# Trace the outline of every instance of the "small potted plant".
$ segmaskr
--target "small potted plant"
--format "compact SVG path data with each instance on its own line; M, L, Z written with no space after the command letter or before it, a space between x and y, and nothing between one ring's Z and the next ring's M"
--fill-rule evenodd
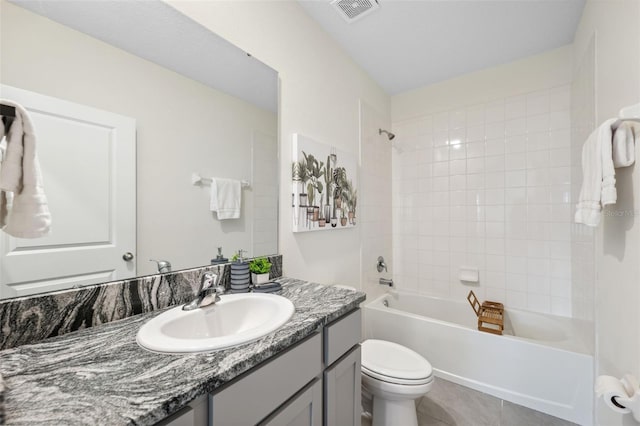
M269 281L269 274L272 264L265 257L261 257L252 260L249 265L249 268L251 272L252 281L253 285L265 283Z

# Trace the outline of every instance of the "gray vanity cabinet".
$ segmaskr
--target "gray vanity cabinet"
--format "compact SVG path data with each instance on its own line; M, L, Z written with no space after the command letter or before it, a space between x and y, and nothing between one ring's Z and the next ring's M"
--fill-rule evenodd
M361 424L361 351L359 343L361 338L361 312L359 309L326 326L324 330L324 343L325 369L323 374L324 398L324 426L355 426Z
M198 398L187 407L158 424L164 426L243 426L254 425L285 426L355 426L360 424L360 394L361 390L360 363L361 311L357 309L325 326L321 332L316 332L272 359L248 371L205 398Z

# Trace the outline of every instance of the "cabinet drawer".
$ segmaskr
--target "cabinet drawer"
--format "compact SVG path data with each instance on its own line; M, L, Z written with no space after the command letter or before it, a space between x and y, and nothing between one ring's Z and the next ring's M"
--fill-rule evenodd
M355 345L361 342L361 310L357 309L351 313L344 316L331 323L324 328L324 361L326 366L330 365L351 349Z
M272 412L313 379L319 375L322 369L321 358L321 335L318 333L272 360L268 360L266 364L250 371L248 375L233 383L219 392L210 396L211 425L216 426L243 426L256 424Z

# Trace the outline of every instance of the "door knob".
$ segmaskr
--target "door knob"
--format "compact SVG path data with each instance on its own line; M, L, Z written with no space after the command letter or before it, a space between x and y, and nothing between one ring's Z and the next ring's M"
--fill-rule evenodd
M131 252L126 252L122 257L124 261L129 261L133 260L134 256Z

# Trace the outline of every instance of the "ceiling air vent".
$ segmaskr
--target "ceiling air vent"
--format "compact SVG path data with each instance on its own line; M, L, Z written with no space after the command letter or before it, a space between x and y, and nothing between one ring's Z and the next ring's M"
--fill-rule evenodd
M338 11L339 15L343 17L348 23L354 22L379 8L378 0L334 0L330 2Z

